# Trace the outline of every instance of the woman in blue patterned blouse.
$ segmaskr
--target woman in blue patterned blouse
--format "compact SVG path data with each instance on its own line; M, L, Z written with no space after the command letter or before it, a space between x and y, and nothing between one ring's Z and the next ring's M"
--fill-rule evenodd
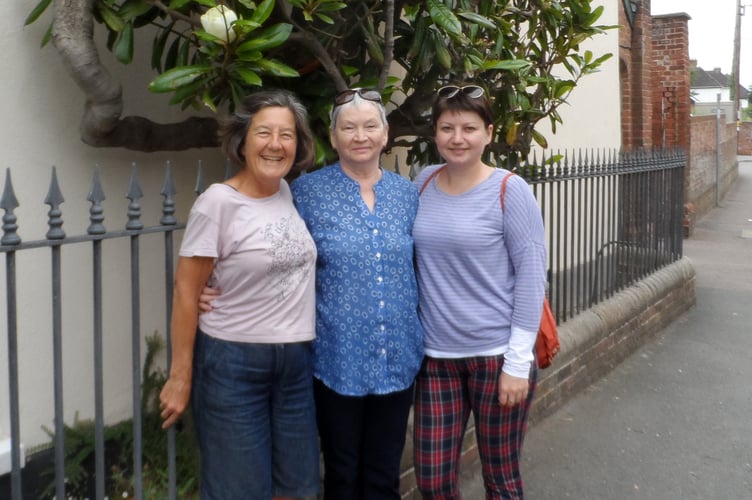
M301 177L292 184L293 197L300 214L314 238L318 252L316 275L317 337L314 344L314 385L319 431L324 459L324 496L325 500L399 499L399 472L413 390L413 381L421 363L423 352L422 330L417 314L418 294L413 264L412 228L418 205L418 191L406 178L380 168L380 157L388 136L388 125L379 92L352 88L337 95L331 116L330 139L339 156L338 162Z
M337 94L331 116L330 139L340 161L298 178L291 186L294 201L316 244L316 338L314 342L314 390L321 447L324 459L324 500L398 500L400 468L413 392L413 383L423 357L422 329L418 317L418 294L414 265L412 229L418 206L418 191L406 178L380 168L380 157L388 137L388 125L380 94L374 90L350 89Z

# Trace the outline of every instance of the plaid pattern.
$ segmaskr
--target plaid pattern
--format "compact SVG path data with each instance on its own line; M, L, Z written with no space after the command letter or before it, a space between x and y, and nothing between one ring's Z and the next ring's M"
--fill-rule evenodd
M501 407L498 402L498 381L503 363L503 356L492 356L455 359L441 359L426 357L417 378L414 414L414 459L417 484L424 499L436 499L449 500L460 499L458 479L462 440L471 410L475 418L477 439L481 460L487 499L523 499L523 486L520 470L520 459L529 408L532 401L537 380L537 367L532 367L530 379L530 390L526 401L512 408Z

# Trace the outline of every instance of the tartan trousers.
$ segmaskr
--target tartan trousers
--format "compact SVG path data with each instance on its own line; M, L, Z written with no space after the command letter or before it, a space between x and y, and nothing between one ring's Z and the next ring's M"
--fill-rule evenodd
M537 367L534 361L530 374L530 388L527 399L514 407L502 407L498 402L498 383L503 363L503 355L452 359L425 358L416 380L414 415L414 460L417 485L424 499L459 500L459 466L462 448L462 441L471 411L475 420L475 428L487 499L523 499L523 484L520 472L521 451L527 423L527 417L537 381Z

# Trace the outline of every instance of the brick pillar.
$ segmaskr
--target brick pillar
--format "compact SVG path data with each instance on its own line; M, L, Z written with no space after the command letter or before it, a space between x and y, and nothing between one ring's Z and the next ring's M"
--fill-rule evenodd
M652 73L652 32L653 28L649 0L643 0L638 3L637 11L630 14L625 10L630 6L629 2L618 1L620 30L619 35L620 78L622 97L621 109L622 113L622 146L623 150L649 149L654 146L652 130L653 126L653 87L651 83ZM631 15L632 22L628 21Z
M652 17L652 54L653 118L652 122L653 142L656 147L669 149L679 147L688 152L690 145L690 117L691 111L690 88L690 63L688 49L688 21L690 17L686 14L681 13Z

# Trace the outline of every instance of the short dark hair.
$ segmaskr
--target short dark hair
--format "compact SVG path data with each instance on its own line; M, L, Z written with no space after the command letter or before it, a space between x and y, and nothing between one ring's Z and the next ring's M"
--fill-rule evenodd
M308 114L306 109L300 101L290 92L283 90L267 90L253 93L245 97L232 114L228 115L221 121L218 132L218 136L223 153L238 167L245 167L245 161L243 150L249 126L256 113L268 107L281 107L289 109L294 117L296 132L296 153L291 173L298 173L313 166L314 158L314 149L313 136L308 121Z
M437 94L434 99L432 110L432 125L434 129L440 116L446 111L465 111L474 112L480 116L486 126L494 124L493 113L490 100L486 91L479 97L474 98L470 97L463 92L459 92L451 98L441 97Z

